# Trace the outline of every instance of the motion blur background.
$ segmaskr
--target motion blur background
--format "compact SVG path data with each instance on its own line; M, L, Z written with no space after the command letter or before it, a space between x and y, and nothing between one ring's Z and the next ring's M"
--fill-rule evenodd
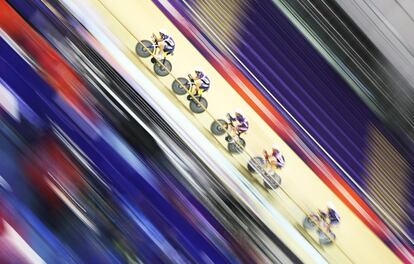
M410 0L272 0L152 0L0 0L0 263L414 263L413 187L414 169L414 5ZM173 69L164 77L157 76L150 61L136 55L136 46L161 28L166 28L177 44L176 52L169 59ZM206 93L207 108L200 113L191 112L187 101L171 92L171 83L179 76L185 76L201 65L212 80L211 91ZM226 142L210 133L211 123L237 107L244 109L251 127L245 137L246 147L237 153L229 153ZM303 220L311 213L325 206L331 200L341 216L341 224L333 229L336 237L328 246L320 242L320 234L303 228ZM286 158L286 167L279 171L281 186L270 186L266 175L249 171L246 164L276 143Z

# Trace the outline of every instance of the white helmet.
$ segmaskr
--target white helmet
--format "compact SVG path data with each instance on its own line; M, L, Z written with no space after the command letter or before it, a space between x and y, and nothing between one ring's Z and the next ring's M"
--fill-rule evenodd
M167 31L164 29L160 29L159 32L161 35L167 35Z
M330 209L335 210L335 206L334 206L333 202L329 201L328 203L327 201L327 208Z
M194 68L196 69L194 70L196 74L201 73L203 73L203 69L199 67L196 67L198 68Z
M243 116L243 112L240 108L236 108L238 109L235 109L235 113Z

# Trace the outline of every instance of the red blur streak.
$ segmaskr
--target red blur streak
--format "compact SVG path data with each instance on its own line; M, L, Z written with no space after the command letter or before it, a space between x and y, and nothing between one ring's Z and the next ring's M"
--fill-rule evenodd
M172 5L168 5L168 11L163 4L157 4L178 29L199 49L201 49L207 59L224 78L262 118L282 139L290 145L301 146L294 140L297 134L293 129L288 120L285 119L261 93L254 85L232 62L218 54L219 52L210 50L203 42L200 38L202 35L188 20L179 14ZM304 152L304 160L308 165L318 176L374 233L391 247L404 263L411 263L404 252L408 249L395 239L388 228L378 216L329 163L322 157L324 170L320 169L316 161L313 160ZM256 103L258 100L265 108L277 121L277 123L263 111L263 108ZM235 80L239 79L243 86L247 87L250 95L246 93L240 83ZM414 256L410 249L409 255ZM356 206L353 201L358 205Z
M81 172L78 168L56 142L52 139L46 139L33 149L34 150L33 154L23 159L23 167L31 183L48 203L53 209L59 209L63 204L61 200L48 184L48 180L51 180L49 174L51 174L62 183L66 183L70 185L69 187L75 187L79 190L82 190L85 185L84 181L83 181Z
M36 32L32 29L16 11L3 0L0 0L0 28L8 34L40 67L42 76L57 92L60 95L71 105L87 118L91 119L94 115L91 109L85 103L83 98L90 96L84 84L76 73L54 49Z
M20 221L13 212L9 212L11 208L7 208L5 205L6 201L7 202L5 198L0 196L0 243L2 243L1 240L2 235L4 235L6 230L5 223L6 222L23 238L27 236L27 234L26 230L22 225ZM1 244L0 246L0 252L2 249ZM1 256L0 258L0 263L4 263L2 262L1 261Z

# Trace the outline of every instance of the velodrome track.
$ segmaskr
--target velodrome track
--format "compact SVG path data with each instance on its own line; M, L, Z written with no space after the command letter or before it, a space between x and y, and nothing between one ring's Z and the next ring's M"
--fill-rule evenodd
M184 76L197 66L202 66L212 79L212 88L206 96L209 102L208 112L215 118L222 118L227 112L232 111L237 107L243 108L250 121L251 127L245 138L247 142L247 152L252 155L260 154L262 149L270 147L273 143L277 143L284 154L287 161L286 168L280 173L283 179L282 189L270 193L264 190L259 182L246 173L246 176L267 200L286 216L289 221L293 224L300 222L304 215L300 208L305 211L324 206L328 200L333 201L341 213L343 223L340 228L336 230L338 245L325 250L323 254L328 260L337 263L353 262L358 263L397 263L398 259L335 195L313 172L249 106L242 98L215 70L203 57L150 1L138 0L101 0L84 1L95 11L99 13L101 26L106 26L119 41L119 45L124 46L125 52L135 64L180 109L198 126L211 141L216 142L218 147L242 172L246 172L244 168L248 158L244 155L234 156L228 155L224 147L224 140L216 141L207 131L213 119L206 113L195 116L187 111L187 103L185 99L178 99L170 92L169 88L173 79L169 76L162 78L154 77L151 71L151 65L148 60L141 61L135 57L133 53L137 39L145 39L162 27L167 29L175 38L177 45L176 53L171 59L173 66L173 73L177 76ZM272 226L273 230L288 246L292 246L289 237L283 237L283 233L277 230L277 226ZM306 261L306 254L302 253L296 245L293 250ZM271 223L271 219L267 219L266 223Z

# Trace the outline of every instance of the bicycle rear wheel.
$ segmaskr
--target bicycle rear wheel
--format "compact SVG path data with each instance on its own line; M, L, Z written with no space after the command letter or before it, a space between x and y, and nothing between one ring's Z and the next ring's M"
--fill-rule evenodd
M154 64L154 71L157 75L162 77L166 76L170 73L172 69L172 65L171 62L165 59L164 60L158 61L157 60Z

